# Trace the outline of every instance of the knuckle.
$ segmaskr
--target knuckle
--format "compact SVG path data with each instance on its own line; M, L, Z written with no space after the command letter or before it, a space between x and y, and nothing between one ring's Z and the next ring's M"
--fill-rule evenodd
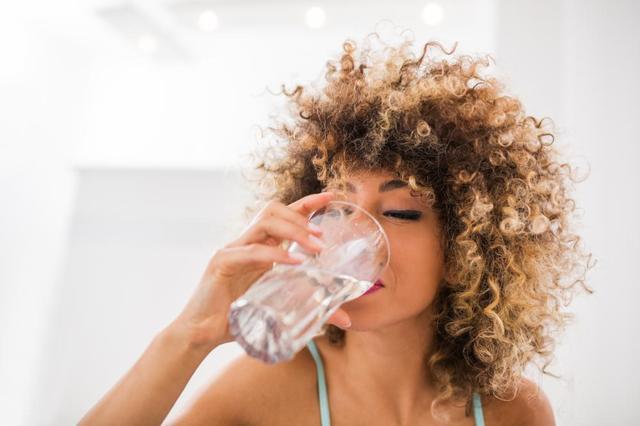
M306 218L303 214L296 210L291 208L288 208L288 209L292 214L292 216L297 223L302 223L306 222Z
M250 228L247 232L248 233L268 233L269 224L269 220L265 217L258 217L254 222Z
M245 250L250 253L255 254L260 251L261 251L261 245L257 243L251 243L245 246L244 245Z
M280 204L283 204L278 201L279 200L272 199L267 202L265 206L265 211L270 213L274 211L279 208Z
M310 238L311 234L305 230L301 230L303 229L299 230L297 234L297 238L300 240L305 240L303 241L311 242Z
M270 216L263 210L254 217L251 223L252 226L258 226L262 220L263 221L266 217Z
M210 271L214 271L218 269L224 264L226 251L224 250L226 249L217 249L210 258L207 269Z
M264 220L260 221L259 228L260 230L264 231L267 235L272 235L274 228L273 220L269 218L265 218Z
M210 258L210 263L214 263L219 262L220 258L224 255L224 248L220 249L216 249L213 253Z

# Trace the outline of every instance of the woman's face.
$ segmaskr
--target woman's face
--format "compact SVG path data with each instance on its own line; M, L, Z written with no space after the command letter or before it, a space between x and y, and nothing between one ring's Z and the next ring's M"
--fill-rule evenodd
M370 330L380 328L418 315L430 306L436 294L444 269L444 258L441 246L440 227L436 213L423 201L411 195L409 187L406 182L395 180L393 174L382 171L378 173L368 172L347 175L347 190L336 198L352 202L370 212L383 227L389 239L391 252L390 262L379 277L385 287L346 303L341 306L350 316L352 324L349 330ZM326 189L335 190L330 183Z

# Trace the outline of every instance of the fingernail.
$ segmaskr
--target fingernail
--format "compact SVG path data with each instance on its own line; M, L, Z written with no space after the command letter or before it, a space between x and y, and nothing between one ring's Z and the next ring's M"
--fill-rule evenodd
M309 238L309 240L313 243L317 245L322 249L326 248L326 246L324 242L314 235L310 235Z
M309 222L308 225L308 227L314 231L318 232L322 232L322 229L316 224L312 222Z
M307 257L303 254L298 252L289 252L289 257L294 258L294 259L303 261L306 260Z
M351 322L349 319L345 324L346 325L343 327L348 328L351 326Z

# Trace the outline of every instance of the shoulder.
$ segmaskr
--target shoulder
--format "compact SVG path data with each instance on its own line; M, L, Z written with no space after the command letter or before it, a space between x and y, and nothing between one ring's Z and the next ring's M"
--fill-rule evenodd
M291 361L274 364L268 364L244 354L235 359L196 395L187 408L172 425L181 425L204 424L215 419L217 423L227 425L280 424L286 419L276 419L279 413L294 415L296 411L309 410L307 396L315 395L315 368L309 351L303 348Z
M534 382L527 378L521 378L519 385L518 392L513 400L505 401L500 400L494 397L489 397L487 409L487 424L503 424L523 426L555 426L555 420L553 410L549 400L543 390Z

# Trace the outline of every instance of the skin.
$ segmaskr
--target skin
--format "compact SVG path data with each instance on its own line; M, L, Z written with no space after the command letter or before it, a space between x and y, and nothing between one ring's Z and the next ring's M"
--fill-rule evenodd
M385 288L342 305L342 309L351 321L351 327L340 327L346 330L345 347L332 346L326 337L320 335L314 339L324 363L332 425L445 425L432 417L430 407L435 395L433 386L427 379L424 360L430 350L433 337L430 321L432 317L431 307L444 271L444 260L441 242L440 225L434 211L411 195L406 185L387 191L379 192L379 185L394 178L390 173L367 173L349 175L350 191L338 194L335 198L353 202L366 209L380 222L390 241L392 255L389 264L380 276ZM229 425L318 425L320 414L317 398L316 366L308 350L300 351L292 361L268 366L248 356L239 357L208 386L176 421L176 425L192 425L205 423L226 413ZM531 381L523 378L521 390L513 401L506 402L490 397L483 397L484 418L487 425L554 425L553 413L544 393ZM464 416L464 407L455 407L450 411L451 419L449 426L474 426L474 418ZM409 210L421 212L420 219L413 221L392 216L392 211Z
M237 238L214 252L205 269L198 285L181 313L167 326L157 334L141 356L123 377L80 419L79 424L118 424L157 425L163 421L195 371L207 355L218 346L233 340L228 328L227 318L230 304L248 289L261 275L272 267L274 262L286 264L296 264L302 261L293 257L280 245L284 240L295 241L311 252L319 252L320 248L311 238L322 234L310 227L307 218L310 213L325 205L334 197L330 191L318 194L310 194L288 205L273 200L263 208ZM231 404L226 404L212 412L218 424L235 423L237 409ZM345 311L339 310L327 321L336 325L343 324L346 317ZM234 394L227 394L226 399L235 398ZM225 398L219 398L219 402L224 402Z
M430 406L434 396L433 386L426 379L424 360L431 348L431 306L443 273L443 259L438 223L435 214L411 196L406 186L380 193L378 185L391 179L391 175L366 173L350 176L351 190L340 197L364 207L378 219L389 237L392 255L389 265L380 275L385 288L342 305L328 322L348 330L344 348L332 347L324 336L314 339L325 364L331 411L332 425L442 425L431 417ZM180 315L156 337L127 374L81 419L80 424L161 424L200 363L217 347L232 340L226 321L229 304L247 289L274 262L295 263L279 245L284 239L296 240L314 252L311 235L322 236L306 227L306 215L337 197L331 193L310 195L288 206L273 203L266 207L238 238L216 252L210 261L195 292ZM218 424L223 425L318 425L320 413L317 398L316 368L309 351L304 349L288 362L268 365L245 355L233 361L169 424L176 425ZM524 380L523 391L513 401L504 402L487 397L482 400L487 425L553 425L553 416L548 400L535 384ZM461 408L453 408L451 425L474 425L473 417L465 417ZM393 217L390 212L406 209L417 211L422 215L415 221Z
M354 396L356 406L384 407L379 414L394 424L411 424L429 416L429 407L434 394L432 386L427 380L425 359L433 341L431 306L444 272L444 257L438 218L433 210L411 194L407 185L388 186L381 192L380 184L395 180L389 172L374 173L369 172L348 176L348 189L341 198L363 207L379 221L389 239L391 251L390 263L380 275L384 288L341 305L353 323L346 332L345 346L341 350L341 361L337 366L341 383L337 387ZM415 216L409 219L396 216L399 211L415 211ZM362 393L362 388L375 391Z

